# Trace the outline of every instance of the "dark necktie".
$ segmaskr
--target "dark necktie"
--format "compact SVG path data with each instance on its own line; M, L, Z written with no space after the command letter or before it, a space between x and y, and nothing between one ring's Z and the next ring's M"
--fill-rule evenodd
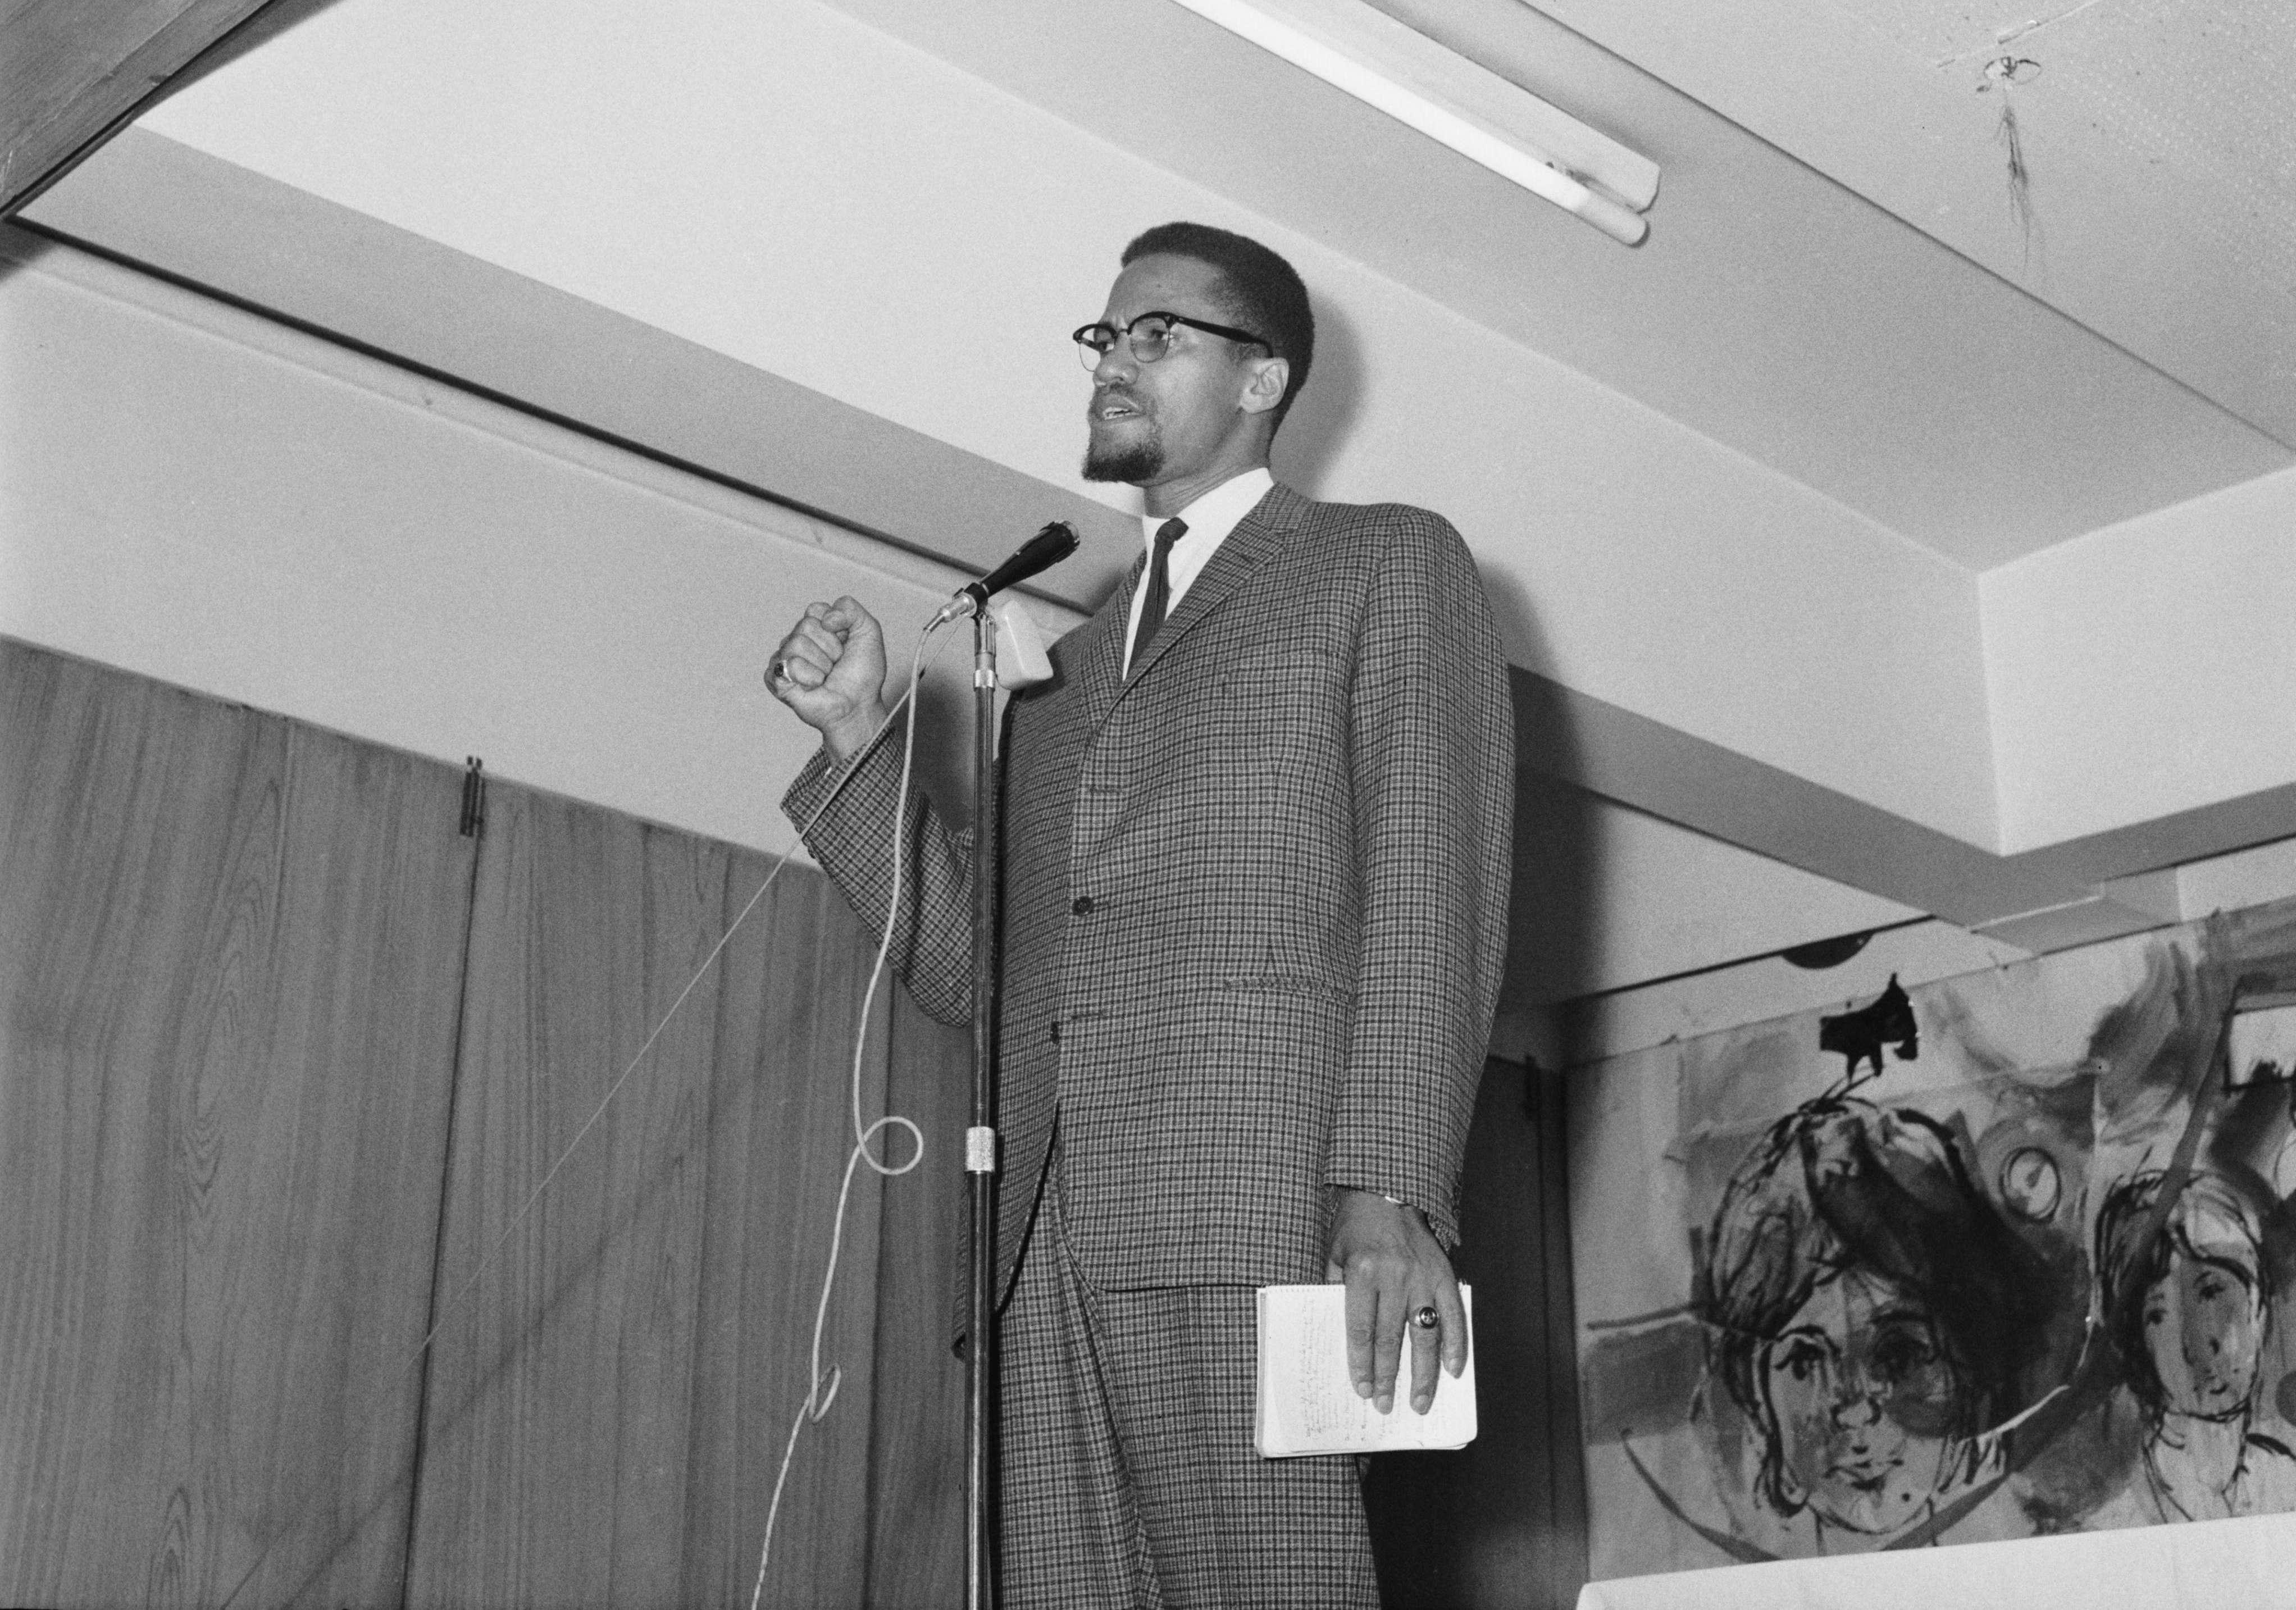
M1188 528L1184 521L1177 518L1166 520L1156 531L1147 580L1147 591L1131 648L1128 668L1136 672L1167 615L1169 594L1168 559L1173 547Z

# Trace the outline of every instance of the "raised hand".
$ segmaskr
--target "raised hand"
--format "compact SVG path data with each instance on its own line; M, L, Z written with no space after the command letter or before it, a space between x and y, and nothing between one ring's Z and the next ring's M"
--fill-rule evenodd
M883 697L886 660L882 626L857 601L849 595L830 603L812 602L778 647L766 671L768 689L806 723L822 732L833 756L848 759L871 738L889 713Z

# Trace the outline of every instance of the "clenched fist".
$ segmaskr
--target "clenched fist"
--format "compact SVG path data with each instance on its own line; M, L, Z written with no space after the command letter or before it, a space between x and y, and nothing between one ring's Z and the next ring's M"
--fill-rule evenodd
M889 713L883 696L886 660L882 626L857 600L844 595L832 603L812 602L776 650L766 673L768 689L807 723L822 732L831 752L840 760L849 758L870 740Z

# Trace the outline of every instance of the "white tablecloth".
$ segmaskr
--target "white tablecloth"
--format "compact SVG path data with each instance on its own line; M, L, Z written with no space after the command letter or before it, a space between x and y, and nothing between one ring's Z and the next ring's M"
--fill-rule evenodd
M2296 1515L2281 1515L1826 1558L1731 1566L1590 1583L1581 1590L1577 1610L1930 1610L1997 1605L2020 1610L2238 1610L2251 1606L2296 1607Z

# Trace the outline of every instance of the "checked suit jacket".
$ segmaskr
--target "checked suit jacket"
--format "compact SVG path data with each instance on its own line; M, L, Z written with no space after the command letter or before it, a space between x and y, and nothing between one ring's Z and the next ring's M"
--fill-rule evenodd
M1456 1245L1456 1186L1503 965L1512 826L1513 726L1504 661L1472 558L1448 522L1415 507L1316 503L1279 485L1227 535L1128 678L1123 665L1128 605L1141 567L1095 615L1051 650L1054 677L1011 699L1003 746L999 1001L1000 1299L1011 1280L1057 1124L1069 1242L1086 1275L1104 1289L1322 1280L1332 1185L1378 1191L1420 1206L1445 1245ZM913 793L894 961L925 1010L951 1023L971 1017L970 845ZM894 729L860 753L843 778L823 750L800 773L783 802L820 862L868 923L883 924L902 740Z

